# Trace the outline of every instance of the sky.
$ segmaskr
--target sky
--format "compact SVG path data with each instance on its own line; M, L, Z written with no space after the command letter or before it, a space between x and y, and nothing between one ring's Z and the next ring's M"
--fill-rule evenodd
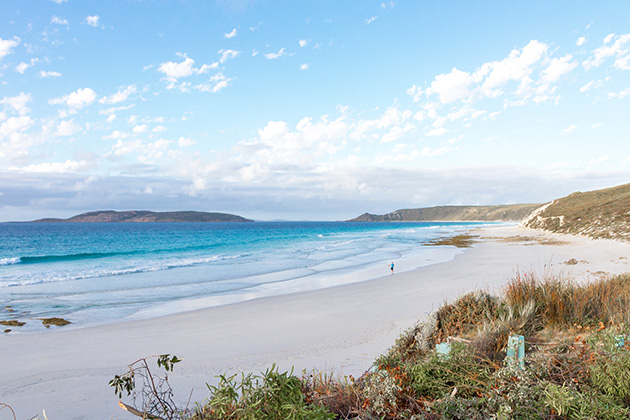
M30 220L43 217L67 217L91 210L219 211L261 220L345 220L367 212L381 214L399 209L448 205L480 205L545 202L573 193L630 183L630 1L417 1L135 0L0 0L0 221Z

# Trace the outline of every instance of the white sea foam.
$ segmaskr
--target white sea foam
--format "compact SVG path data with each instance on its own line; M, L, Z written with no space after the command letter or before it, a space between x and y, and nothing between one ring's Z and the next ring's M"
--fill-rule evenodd
M0 261L0 266L7 265L11 265L18 264L21 262L21 258L19 257L14 257L10 258L1 258Z
M236 256L215 256L200 258L173 260L162 262L155 262L145 263L140 266L121 269L98 269L86 271L68 272L43 272L38 276L34 276L30 274L21 278L15 278L11 280L2 280L0 277L0 288L7 287L33 285L47 283L64 282L114 276L121 276L140 273L148 273L211 263L219 261L235 259L241 257L241 254Z

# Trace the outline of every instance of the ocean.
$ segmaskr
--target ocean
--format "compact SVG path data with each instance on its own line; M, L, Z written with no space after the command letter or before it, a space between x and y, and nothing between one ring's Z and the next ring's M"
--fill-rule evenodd
M377 278L390 274L389 264L394 261L397 273L452 259L460 250L449 247L421 246L432 239L488 224L457 222L421 223L273 222L248 223L0 223L0 320L15 319L27 322L23 327L14 327L13 331L28 332L44 329L39 319L46 317L61 317L72 322L70 328L152 317L188 310L237 302L254 298L332 286Z

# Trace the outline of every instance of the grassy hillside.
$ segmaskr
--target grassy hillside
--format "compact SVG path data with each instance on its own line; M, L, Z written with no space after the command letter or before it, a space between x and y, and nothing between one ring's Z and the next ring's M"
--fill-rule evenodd
M594 238L618 239L630 241L630 183L616 187L588 192L577 192L547 204L532 213L523 223L527 227L561 233L585 235Z
M366 213L349 221L363 222L367 221L371 222L382 221L519 221L526 217L534 210L540 206L540 204L515 204L513 205L477 206L439 206L427 208L407 209L402 209L383 215L377 215Z
M97 211L80 214L67 219L43 219L37 220L34 222L47 223L63 222L76 223L105 222L109 223L116 222L251 222L252 220L246 219L240 216L230 214L189 211L163 212L141 211L109 211Z

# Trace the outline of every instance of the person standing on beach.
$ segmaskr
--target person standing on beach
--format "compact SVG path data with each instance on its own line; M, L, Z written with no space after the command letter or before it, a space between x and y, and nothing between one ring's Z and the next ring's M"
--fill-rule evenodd
M394 263L392 262L390 267L391 271L392 276L394 273Z

